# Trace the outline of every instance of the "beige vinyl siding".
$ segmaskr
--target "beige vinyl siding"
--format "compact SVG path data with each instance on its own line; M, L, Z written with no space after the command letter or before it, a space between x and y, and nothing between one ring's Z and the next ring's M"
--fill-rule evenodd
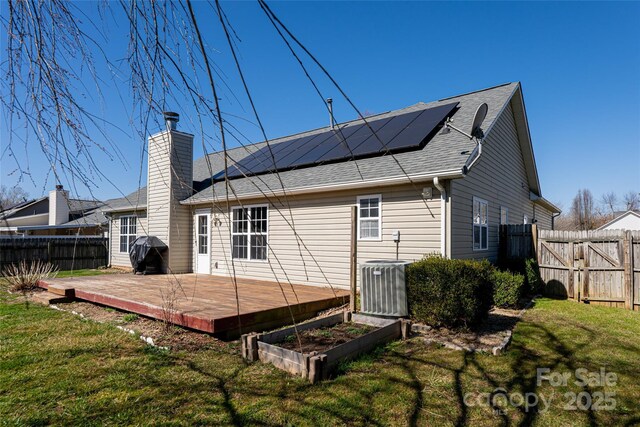
M498 248L498 228L500 221L500 206L508 208L508 224L522 224L524 215L528 216L530 223L534 216L534 206L531 200L525 165L519 142L511 104L508 104L483 143L482 154L479 160L470 170L466 178L451 181L451 258L481 258L496 259ZM472 201L474 196L488 201L488 250L473 250L472 219ZM542 219L545 226L550 227L550 217L544 215ZM542 207L536 206L536 213L545 211Z
M149 235L156 236L168 245L169 249L167 260L167 266L175 273L191 272L192 241L191 236L191 213L189 207L180 205L179 201L185 199L191 195L193 167L192 160L192 136L178 132L173 131L160 133L149 138L149 154L147 207L149 219Z
M396 246L392 238L392 232L398 229L402 235L398 250L399 258L411 261L422 258L425 254L440 251L440 198L435 188L432 199L425 201L420 194L425 185L421 184L416 188L410 185L357 191L346 191L302 196L288 197L291 210L287 209L283 199L277 205L269 204L268 219L268 236L270 248L267 261L234 260L235 272L238 277L242 277L295 283L348 288L349 284L349 263L351 224L351 207L356 205L358 196L381 194L382 198L382 239L378 241L358 241L358 262L376 259L396 259ZM212 274L232 274L228 210L222 204L213 208L214 216L212 230ZM265 204L265 200L244 201L243 206ZM292 229L293 223L299 236L297 240Z
M552 217L553 213L542 207L537 205L534 206L535 212L535 217L537 221L536 223L538 227L538 229L543 230L552 230Z
M114 214L111 220L111 230L109 238L110 244L110 260L112 266L125 267L130 268L131 265L128 253L120 253L120 217L125 216L136 216L136 233L137 237L148 235L147 231L148 225L147 217L145 212L139 212L136 214L133 212L124 212L122 213Z

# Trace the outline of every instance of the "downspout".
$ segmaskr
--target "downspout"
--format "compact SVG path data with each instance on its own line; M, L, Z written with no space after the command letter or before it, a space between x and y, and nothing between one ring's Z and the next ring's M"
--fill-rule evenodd
M108 235L109 233L108 240L108 265L109 269L111 267L112 253L112 237L113 239L112 232L112 216L109 214L105 214L108 220L109 227Z
M551 230L555 230L555 219L562 214L559 212L555 214L552 214L551 221Z
M464 167L466 172L467 171L479 160L482 153L482 140L479 140L476 146L469 157Z
M441 255L445 258L447 253L446 246L446 200L447 196L445 187L440 181L439 177L434 177L433 182L434 186L438 189L441 195L441 206L440 210L441 222L441 231L440 229L441 237Z

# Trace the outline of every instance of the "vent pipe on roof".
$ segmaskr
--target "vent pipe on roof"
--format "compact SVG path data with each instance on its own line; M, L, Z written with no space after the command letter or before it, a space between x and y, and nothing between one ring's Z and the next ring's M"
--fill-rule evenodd
M332 102L332 98L327 98L327 104L329 112L330 118L330 125L332 129L335 127L335 123L334 119Z
M177 124L179 120L179 114L174 112L166 111L163 114L167 130L176 130L177 128Z

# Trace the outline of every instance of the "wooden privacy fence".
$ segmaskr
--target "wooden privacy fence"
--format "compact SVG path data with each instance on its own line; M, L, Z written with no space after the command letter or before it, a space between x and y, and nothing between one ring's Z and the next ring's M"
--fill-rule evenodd
M534 224L514 224L512 225L500 225L499 234L500 232L499 243L499 258L505 260L534 258L536 247L534 239L537 234L537 226Z
M640 310L640 231L610 230L578 231L562 231L540 230L537 237L537 256L541 278L546 283L545 292L551 296L560 296L591 303Z
M61 236L26 237L0 236L0 275L6 266L18 263L23 260L30 261L40 260L53 263L60 271L94 268L106 266L108 262L108 239L103 237Z
M640 310L640 231L613 230L567 231L537 230L537 225L501 225L499 259L506 261L517 259L536 258L540 269L540 275L545 284L545 294L555 297L563 297L591 303Z

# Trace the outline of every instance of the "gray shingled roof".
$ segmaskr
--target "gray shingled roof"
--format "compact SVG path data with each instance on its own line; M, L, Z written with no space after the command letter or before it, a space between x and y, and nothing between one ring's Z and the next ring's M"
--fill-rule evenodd
M69 205L69 209L71 213L77 213L91 210L96 208L102 205L103 203L102 201L94 200L72 199L69 199L68 203Z
M133 192L126 196L119 198L110 199L106 201L97 209L84 217L64 223L70 225L99 224L104 224L108 222L108 220L104 214L104 212L115 211L145 209L147 201L147 187L145 186Z
M438 133L426 145L422 150L349 161L296 169L279 173L279 179L275 173L230 180L229 184L232 190L228 197L267 194L279 191L283 186L289 191L332 185L346 185L388 178L429 174L462 169L471 154L460 154L472 151L476 144L454 130L446 134ZM428 103L419 103L406 108L370 117L368 119L388 117L434 107L453 102L459 102L459 109L453 117L456 127L469 130L476 108L483 102L487 103L489 108L482 128L486 130L491 126L504 106L510 99L519 83L510 83L484 90ZM182 203L194 204L211 201L214 195L217 200L225 199L225 182L218 182L187 199ZM294 138L328 131L327 127L307 132L269 141L274 144ZM221 153L213 153L211 157L214 174L224 169ZM229 157L235 161L239 161L248 154L247 149L240 148L228 151ZM208 169L203 170L202 165L206 164L203 159L198 168L198 177L209 177ZM246 148L254 151L264 146L263 142ZM196 175L194 166L194 180Z
M277 192L284 186L289 191L323 186L356 183L412 175L421 175L462 169L470 155L460 153L473 151L476 144L453 130L447 134L437 133L422 150L329 164L280 172L279 177L275 174L268 174L251 177L229 180L232 191L229 197ZM453 102L459 102L459 109L453 117L455 126L464 130L469 128L477 107L485 101L489 108L482 128L486 130L491 126L504 106L510 98L519 83L510 83L483 90L427 103L419 103L402 109L367 117L367 119L378 119L434 107ZM194 161L193 172L194 187L200 182L205 188L184 201L185 204L196 204L211 201L214 193L218 201L225 198L225 182L217 182L212 186L206 182L212 176L224 170L224 157L222 152L215 152ZM142 209L146 207L146 186L125 197L106 201L101 211ZM229 165L239 161L265 146L265 142L257 143L227 150ZM303 136L326 132L328 128L324 127L310 131L271 140L270 144L275 144ZM347 123L352 124L362 120L355 120Z
M108 223L108 219L106 217L103 213L102 208L99 208L87 214L74 220L62 224L60 225L67 226L95 225L104 225Z

